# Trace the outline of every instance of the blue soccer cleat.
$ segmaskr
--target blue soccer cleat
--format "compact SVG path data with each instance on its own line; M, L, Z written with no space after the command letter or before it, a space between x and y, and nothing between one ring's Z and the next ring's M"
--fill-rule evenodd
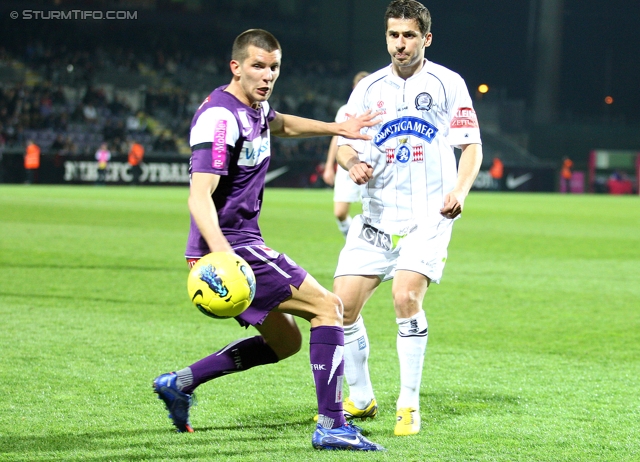
M372 451L383 451L386 449L378 444L371 442L361 434L361 428L349 422L340 427L332 429L327 429L318 424L312 438L312 444L315 449L336 450L349 450Z
M158 394L158 398L163 400L169 413L168 417L171 419L178 432L186 432L193 433L194 431L189 421L189 410L193 402L193 395L185 393L179 390L176 385L177 376L174 372L159 375L154 381L153 386L154 392Z

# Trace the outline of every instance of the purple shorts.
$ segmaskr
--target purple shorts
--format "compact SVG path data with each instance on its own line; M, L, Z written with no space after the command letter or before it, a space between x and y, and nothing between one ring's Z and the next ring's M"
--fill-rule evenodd
M298 289L306 277L308 273L287 256L263 245L247 245L233 248L234 252L245 260L252 268L256 281L256 292L253 302L243 313L234 318L244 327L262 323L272 309L291 297L292 293L291 286ZM189 266L193 265L197 259L188 257Z

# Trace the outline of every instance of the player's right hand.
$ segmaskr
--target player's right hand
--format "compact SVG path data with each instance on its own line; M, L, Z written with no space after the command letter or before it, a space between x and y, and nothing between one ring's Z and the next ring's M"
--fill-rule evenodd
M365 162L361 161L353 165L349 170L349 174L351 179L357 184L361 185L367 183L373 176L373 167Z

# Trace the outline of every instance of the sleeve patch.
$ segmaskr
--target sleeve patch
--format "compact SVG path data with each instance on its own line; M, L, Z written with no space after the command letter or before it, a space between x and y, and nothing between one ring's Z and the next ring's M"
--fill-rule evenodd
M455 117L451 120L450 127L453 128L479 128L479 126L476 114L473 108L463 107L458 109Z

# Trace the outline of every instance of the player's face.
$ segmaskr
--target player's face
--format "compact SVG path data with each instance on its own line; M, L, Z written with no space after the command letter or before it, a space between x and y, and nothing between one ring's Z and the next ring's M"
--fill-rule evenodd
M233 61L231 63L232 72L239 78L239 81L245 101L248 105L265 101L270 97L275 83L280 73L281 55L281 50L275 50L270 52L251 45L247 49L248 55L243 62Z
M421 34L417 20L411 19L389 18L387 24L386 38L387 44L387 48L392 60L392 66L397 75L404 77L410 76L420 69L424 58L425 48L431 44L432 34L428 33L425 37Z

